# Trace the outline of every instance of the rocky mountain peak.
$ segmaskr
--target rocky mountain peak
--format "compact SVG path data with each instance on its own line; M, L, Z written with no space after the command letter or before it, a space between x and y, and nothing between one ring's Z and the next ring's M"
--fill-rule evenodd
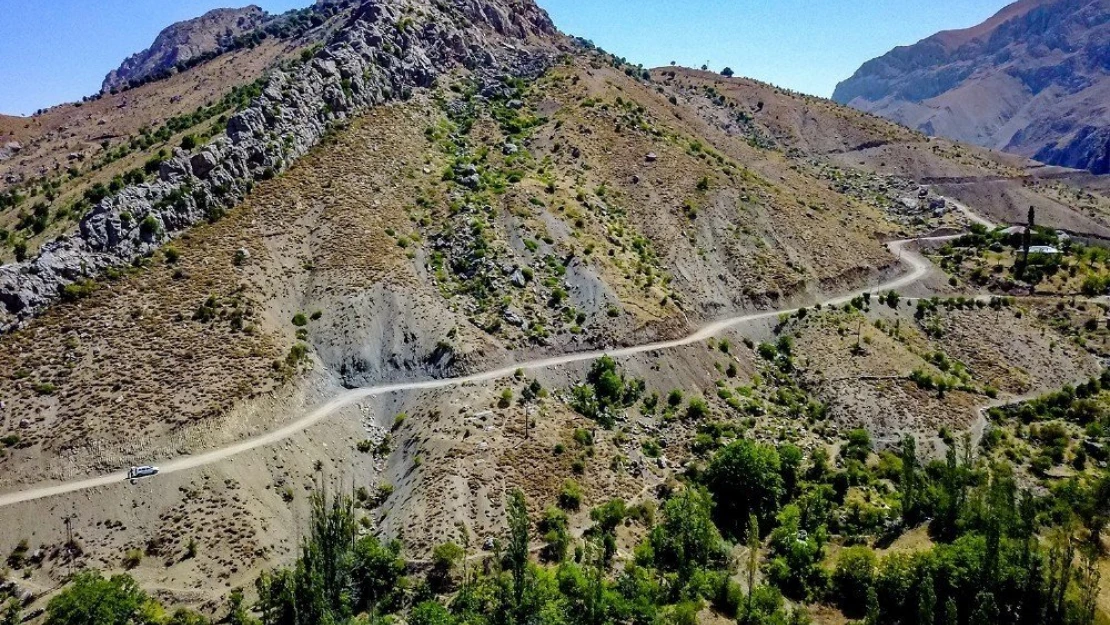
M1058 165L1088 169L1097 173L1108 172L1107 151L1110 141L1110 117L1104 105L1110 88L1110 0L1020 0L976 27L939 33L910 46L899 47L864 64L853 76L838 85L832 99L929 133L1008 151Z
M198 57L217 52L229 46L236 37L259 28L269 17L259 6L251 5L243 8L224 8L212 10L197 18L176 23L162 30L149 48L126 59L120 67L110 72L103 82L102 91L106 92L171 71L176 67Z

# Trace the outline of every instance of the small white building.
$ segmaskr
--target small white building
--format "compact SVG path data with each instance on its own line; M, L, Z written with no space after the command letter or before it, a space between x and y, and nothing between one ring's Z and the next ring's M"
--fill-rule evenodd
M1057 255L1061 252L1056 248L1052 246L1042 245L1029 246L1029 254Z

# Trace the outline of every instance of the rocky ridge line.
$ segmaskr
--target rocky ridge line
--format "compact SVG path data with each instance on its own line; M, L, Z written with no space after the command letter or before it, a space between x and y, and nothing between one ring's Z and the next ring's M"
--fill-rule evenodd
M414 89L431 87L442 72L461 66L491 79L504 73L535 78L554 62L562 40L546 12L528 0L439 0L425 5L411 0L369 1L357 8L349 24L305 65L272 74L259 98L229 120L226 132L192 154L179 149L161 165L158 181L131 186L100 202L81 222L79 234L46 244L35 259L0 267L0 332L14 329L58 299L64 287L111 267L124 265L157 249L165 240L243 200L255 182L282 172L317 144L332 125L389 100L408 97ZM424 8L423 17L412 17L416 7Z
M230 39L258 28L269 18L259 6L252 5L239 9L214 9L199 17L174 24L162 30L148 49L128 57L117 69L111 71L103 80L102 93L123 87L133 80L140 80L172 68L176 65L197 57L220 50Z

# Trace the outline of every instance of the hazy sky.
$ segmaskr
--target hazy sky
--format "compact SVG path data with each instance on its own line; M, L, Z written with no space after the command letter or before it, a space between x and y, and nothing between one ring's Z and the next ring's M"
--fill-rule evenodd
M816 95L829 96L837 82L849 76L862 63L896 46L912 43L939 30L976 25L1009 3L1001 0L539 0L564 32L588 38L609 51L650 67L672 62L695 67L707 62L714 70L730 65L737 73ZM160 30L172 22L196 16L218 6L244 6L244 0L0 0L0 113L28 114L39 108L96 93L105 74L127 56L148 46ZM312 0L260 0L256 3L273 13L310 4Z

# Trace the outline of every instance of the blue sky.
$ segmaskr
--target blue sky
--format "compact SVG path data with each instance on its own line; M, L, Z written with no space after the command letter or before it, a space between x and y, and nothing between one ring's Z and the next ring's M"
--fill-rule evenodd
M862 63L896 46L912 43L937 31L976 25L1009 3L1003 0L667 0L539 0L564 32L589 38L609 51L650 67L676 62L691 66L732 67L737 73L816 95L828 96L837 82L849 76ZM104 75L127 56L148 46L163 27L220 6L243 6L243 0L0 0L0 113L28 114L39 108L76 99L96 92ZM272 13L308 5L312 0L260 0L255 2Z

